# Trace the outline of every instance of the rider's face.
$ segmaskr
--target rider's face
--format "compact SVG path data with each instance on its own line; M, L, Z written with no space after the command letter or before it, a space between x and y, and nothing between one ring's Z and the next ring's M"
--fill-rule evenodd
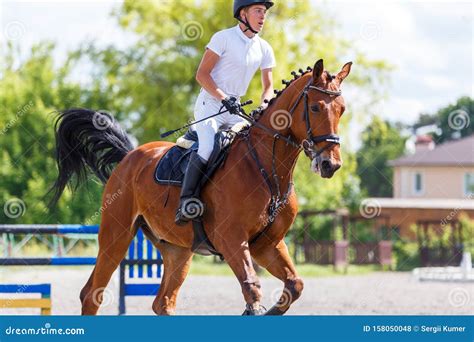
M252 5L243 11L243 16L245 20L246 18L252 28L258 32L260 32L262 29L264 25L265 20L267 11L266 7L263 5Z

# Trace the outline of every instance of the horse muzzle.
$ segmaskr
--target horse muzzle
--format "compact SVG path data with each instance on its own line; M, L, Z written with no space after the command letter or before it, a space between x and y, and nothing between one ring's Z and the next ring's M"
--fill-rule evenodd
M342 166L342 162L331 160L331 158L319 156L313 158L311 164L311 170L316 173L321 174L319 175L323 178L331 178L338 169Z

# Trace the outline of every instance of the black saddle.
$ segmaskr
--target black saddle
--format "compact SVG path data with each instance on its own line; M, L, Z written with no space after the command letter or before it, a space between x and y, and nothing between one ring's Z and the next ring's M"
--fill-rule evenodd
M188 149L178 146L174 146L162 157L157 166L155 172L155 180L158 184L167 185L181 186L191 153L197 151L199 146L197 134L195 131L188 130L184 137L187 140L194 141L194 144ZM230 145L235 136L234 132L227 130L223 130L215 135L214 148L209 160L206 172L200 184L201 188L205 183L220 166L222 166L227 156Z

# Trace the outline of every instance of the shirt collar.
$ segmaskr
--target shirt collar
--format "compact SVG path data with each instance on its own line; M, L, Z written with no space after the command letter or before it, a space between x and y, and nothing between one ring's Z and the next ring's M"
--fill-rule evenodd
M250 38L246 36L242 30L241 31L240 27L238 23L235 28L235 32L236 31L238 36L242 38L246 43L248 42L252 42L256 41L258 34L255 34L254 37Z

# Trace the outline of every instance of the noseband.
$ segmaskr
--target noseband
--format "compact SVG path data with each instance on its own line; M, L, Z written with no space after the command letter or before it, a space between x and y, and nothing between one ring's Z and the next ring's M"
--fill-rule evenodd
M302 99L304 99L304 104L303 121L304 119L306 124L307 138L301 144L305 154L311 158L317 157L332 145L335 144L340 145L340 137L336 134L332 134L320 135L314 136L312 132L309 115L308 104L308 94L309 90L315 90L331 96L339 96L343 93L339 90L337 91L332 91L315 86L311 85L311 80L305 87L293 105L290 111L290 115L292 116L296 108ZM327 142L328 144L324 147L318 150L315 150L314 146L321 142Z

